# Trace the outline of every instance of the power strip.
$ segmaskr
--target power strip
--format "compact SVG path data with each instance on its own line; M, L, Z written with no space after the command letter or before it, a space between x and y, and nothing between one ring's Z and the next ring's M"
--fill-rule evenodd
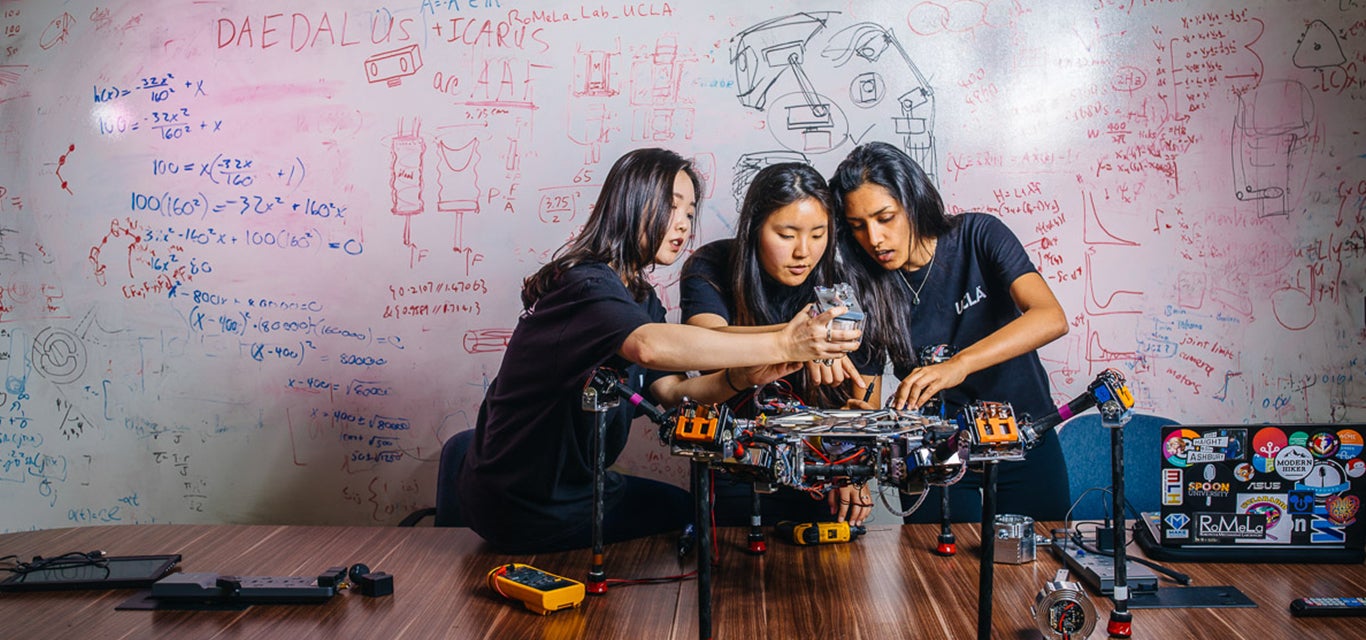
M1089 585L1098 595L1111 596L1114 591L1114 557L1088 553L1070 541L1058 539L1051 544L1054 552L1066 565L1074 579L1078 579ZM1157 575L1146 566L1130 560L1126 562L1126 583L1130 591L1137 593L1156 592L1158 588Z
M247 604L311 604L324 602L337 593L335 586L319 586L316 578L292 576L225 576L214 573L174 573L154 583L151 588L150 598L164 600L212 602L233 602Z

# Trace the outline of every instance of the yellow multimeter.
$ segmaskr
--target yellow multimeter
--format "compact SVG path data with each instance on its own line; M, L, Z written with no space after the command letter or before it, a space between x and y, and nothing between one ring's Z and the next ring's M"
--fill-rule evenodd
M542 615L555 611L580 606L585 596L585 588L583 583L537 569L528 565L516 563L497 566L489 572L486 579L489 587L504 597L521 601L527 609Z
M780 521L774 527L781 538L798 545L811 545L850 542L867 531L861 526L854 527L845 522L804 522Z

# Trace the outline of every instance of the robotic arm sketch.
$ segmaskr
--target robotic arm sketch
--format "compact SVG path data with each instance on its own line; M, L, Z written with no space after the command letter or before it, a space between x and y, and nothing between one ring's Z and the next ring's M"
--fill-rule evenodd
M891 31L877 24L865 22L856 24L841 30L832 37L822 55L833 60L836 67L844 67L857 59L871 65L877 65L889 51L894 52L893 64L899 62L909 73L914 82L897 96L899 114L892 117L894 131L901 137L903 149L924 168L933 181L937 173L934 145L935 104L933 90L929 82ZM886 90L886 82L882 74L870 71L855 75L850 86L850 96L858 107L870 108L880 103Z
M764 110L769 98L769 92L786 72L792 72L808 97L808 105L814 109L814 89L801 66L808 44L825 26L831 12L817 13L802 13L771 19L743 31L732 39L733 47L730 60L735 70L740 101L743 105L758 110Z
M764 21L740 32L732 40L731 62L735 70L738 101L747 108L768 114L769 130L785 148L798 153L822 153L873 139L897 141L933 178L937 172L934 142L935 106L933 88L891 30L871 22L856 23L830 33L838 12L795 13ZM895 99L895 106L888 104L888 97Z

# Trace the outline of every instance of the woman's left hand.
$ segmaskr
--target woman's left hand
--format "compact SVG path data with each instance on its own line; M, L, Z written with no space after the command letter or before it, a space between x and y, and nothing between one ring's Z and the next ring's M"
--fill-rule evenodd
M865 484L847 484L831 490L827 495L827 499L830 505L832 515L836 516L839 522L847 522L852 526L862 526L871 514L873 505L870 488Z

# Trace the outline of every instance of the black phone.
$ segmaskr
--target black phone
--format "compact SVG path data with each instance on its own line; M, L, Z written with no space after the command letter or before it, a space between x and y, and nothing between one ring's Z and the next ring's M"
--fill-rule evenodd
M181 554L163 555L111 556L95 560L75 562L58 561L49 566L14 574L0 581L0 592L101 589L146 588L175 569L181 560Z

